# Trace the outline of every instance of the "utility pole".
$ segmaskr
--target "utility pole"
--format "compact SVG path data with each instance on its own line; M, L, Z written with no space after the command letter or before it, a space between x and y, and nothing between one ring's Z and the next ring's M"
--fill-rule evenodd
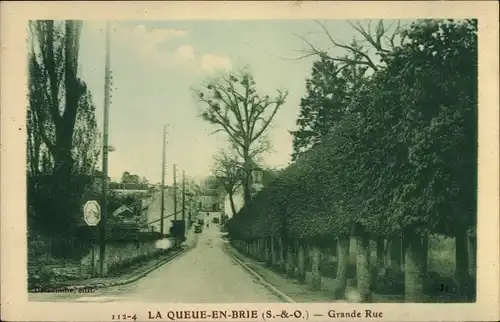
M165 179L165 161L166 139L166 125L164 125L163 132L163 136L162 157L162 165L161 192L161 219L160 228L161 238L163 238L164 234L164 212L165 208L164 203Z
M173 197L174 205L174 222L176 226L173 227L178 227L177 216L177 193L176 174L176 164L173 164L173 180L174 198ZM177 232L176 234L175 241L175 245L178 246L179 244L179 240Z
M102 191L102 195L103 202L102 207L102 214L100 224L100 276L104 278L104 264L105 254L106 232L107 208L108 172L108 138L109 116L110 94L110 25L108 21L106 24L106 42L105 65L105 74L104 97L103 138L103 145L102 170L103 174Z
M174 200L174 220L177 220L177 192L176 175L176 164L174 164L173 167L173 176Z
M183 169L182 174L182 219L185 223L185 172Z

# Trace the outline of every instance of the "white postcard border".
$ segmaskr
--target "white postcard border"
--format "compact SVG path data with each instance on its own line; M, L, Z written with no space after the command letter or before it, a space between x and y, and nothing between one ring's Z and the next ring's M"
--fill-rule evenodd
M1 195L1 301L2 319L21 321L60 321L64 320L89 321L111 321L112 314L136 314L140 320L146 320L149 312L190 309L197 308L201 310L239 310L258 309L261 313L270 308L277 311L284 309L326 313L330 308L337 311L369 308L384 312L383 321L439 321L498 320L499 294L499 133L498 17L498 3L494 1L382 2L299 2L135 2L1 2L1 11ZM479 18L479 125L478 227L478 260L477 302L473 304L346 304L342 303L320 304L198 304L84 303L40 303L27 301L26 234L25 128L26 84L26 22L30 19L71 19L94 20L132 19L136 20L239 19L317 19L414 18L418 17L437 18ZM313 320L333 320L326 317Z

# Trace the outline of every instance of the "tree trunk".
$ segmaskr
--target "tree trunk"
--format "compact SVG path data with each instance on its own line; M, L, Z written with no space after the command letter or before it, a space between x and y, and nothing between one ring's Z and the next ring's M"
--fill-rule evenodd
M423 251L424 253L421 237L412 230L407 228L404 235L405 255L405 302L414 303L419 302L423 302L424 298L423 286L424 280L424 276L423 271L424 267L423 262Z
M357 237L356 241L357 245L357 263L356 267L357 279L357 286L361 302L372 302L372 277L369 258L370 258L370 239L369 235L361 225L358 225L356 232Z
M468 273L469 273L471 285L468 298L469 301L476 301L476 289L477 285L476 268L476 238L475 234L471 233L468 237L467 242L468 253L469 257L468 259L469 269Z
M470 280L468 272L469 266L468 260L469 258L467 246L468 245L467 238L467 234L465 229L461 229L456 232L455 238L456 244L455 258L456 264L456 274L458 285L458 293L461 299L465 299L470 291L470 284L469 280Z
M262 262L267 263L268 259L267 254L267 240L268 239L265 238L261 239L261 261L264 261Z
M424 278L426 278L428 274L428 260L429 246L428 248L429 242L429 234L426 233L422 238L423 257L422 262L423 260L423 270Z
M349 258L350 236L342 236L338 238L337 247L337 270L336 274L337 286L334 291L334 295L336 299L340 299L345 298L346 287L347 283L347 269Z
M321 277L319 269L320 262L321 252L320 248L315 245L311 247L311 251L310 253L311 257L312 277L312 289L315 290L320 290L321 288Z
M261 262L265 262L267 261L266 254L266 240L264 237L263 239L259 239L260 247L260 260Z
M389 264L390 272L396 274L400 273L401 272L402 260L402 242L400 237L398 236L393 236L389 242L389 246L390 258Z
M298 280L301 284L305 282L306 272L306 265L305 248L303 243L299 241L298 245L297 256L298 257L297 262L298 260L297 267L297 276Z
M282 272L286 272L286 245L283 239L284 238L280 238L279 249L279 270Z
M294 263L294 252L293 241L291 240L289 240L286 246L286 273L289 277L293 277L294 275L295 266Z
M357 261L357 250L358 252L357 245L357 240L353 233L350 238L349 259L349 265L354 269L352 270L356 271Z
M277 263L278 258L277 254L276 243L274 235L272 235L270 240L271 244L270 246L271 250L271 266L274 267Z
M244 160L244 169L245 177L243 181L244 199L244 204L247 205L250 203L251 199L252 176L252 167L250 155L249 147L246 146L243 150Z
M469 266L469 275L473 277L477 276L476 275L476 258L477 254L476 249L477 242L476 237L475 235L471 233L468 237L468 241L467 245L469 258L468 262Z
M233 218L236 214L237 213L236 208L234 202L234 200L233 193L230 193L229 196L229 198L231 209L233 216Z
M377 276L384 269L385 257L385 251L384 253L385 247L385 241L383 237L379 236L377 239L376 253L377 259L376 268Z

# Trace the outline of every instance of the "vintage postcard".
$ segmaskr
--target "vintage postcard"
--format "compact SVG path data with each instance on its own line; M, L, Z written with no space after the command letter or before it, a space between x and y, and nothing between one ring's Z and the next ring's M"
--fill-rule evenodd
M2 2L1 16L1 130L2 321L495 321L499 319L499 46L498 3L493 1L379 2L286 2Z

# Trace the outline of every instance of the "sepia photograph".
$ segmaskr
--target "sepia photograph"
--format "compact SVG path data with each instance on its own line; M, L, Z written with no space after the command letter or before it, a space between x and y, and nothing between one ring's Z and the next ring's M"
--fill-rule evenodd
M24 177L15 179L25 192L18 195L24 205L26 256L23 281L28 303L75 303L212 304L263 303L329 304L329 308L315 315L318 320L383 320L385 312L362 304L477 304L480 268L478 240L482 237L477 223L488 214L478 211L480 162L480 98L478 17L440 18L323 18L319 15L305 19L139 19L29 19L25 21L26 104L23 111ZM100 320L253 320L314 319L309 310L227 309L177 311L151 306L146 311L120 310ZM498 204L480 208L495 215Z

